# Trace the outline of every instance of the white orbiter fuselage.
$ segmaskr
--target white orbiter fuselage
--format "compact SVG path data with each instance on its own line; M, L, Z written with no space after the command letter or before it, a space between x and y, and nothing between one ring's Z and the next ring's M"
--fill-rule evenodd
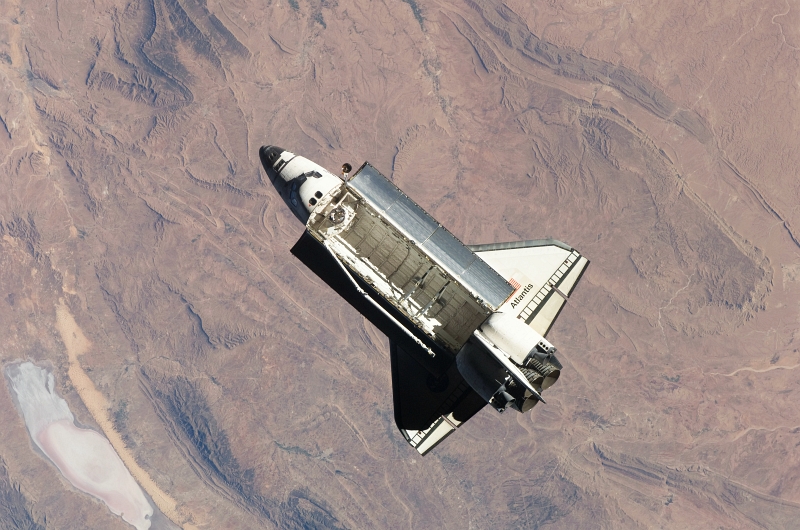
M555 349L545 337L590 262L571 247L553 239L465 246L372 166L365 162L350 178L337 176L305 158L271 145L260 149L260 158L269 178L293 213L306 225L306 231L292 252L390 338L395 420L403 436L423 456L488 403L501 412L510 407L524 413L543 400L542 393L558 379L562 367L554 355Z

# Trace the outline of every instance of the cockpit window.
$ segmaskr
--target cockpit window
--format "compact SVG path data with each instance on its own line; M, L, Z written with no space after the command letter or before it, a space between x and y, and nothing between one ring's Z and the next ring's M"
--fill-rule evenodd
M322 193L320 191L316 191L315 194L315 196L317 199L322 198Z
M317 200L315 198L311 198L309 201L309 202L312 206L317 204Z

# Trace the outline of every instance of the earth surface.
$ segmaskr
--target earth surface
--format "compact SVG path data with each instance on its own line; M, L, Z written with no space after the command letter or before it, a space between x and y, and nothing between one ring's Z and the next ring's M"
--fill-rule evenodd
M94 0L0 1L0 363L31 362L50 371L78 424L106 436L155 507L152 528L788 528L800 521L800 149L800 4L788 1L624 2L612 0L386 0L228 0ZM570 243L593 262L549 335L565 368L543 405L524 415L485 409L424 459L408 446L394 426L387 339L288 253L303 230L266 180L257 155L261 144L278 144L336 171L343 163L371 162L467 244L551 237ZM6 378L0 407L0 528L131 528L96 499L74 488L33 445Z

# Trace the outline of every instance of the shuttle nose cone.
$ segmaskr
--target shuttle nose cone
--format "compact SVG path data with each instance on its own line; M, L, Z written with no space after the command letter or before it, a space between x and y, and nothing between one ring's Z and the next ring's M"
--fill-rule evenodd
M259 151L259 156L262 164L265 170L270 173L274 164L280 156L284 149L276 146L267 145L261 147Z

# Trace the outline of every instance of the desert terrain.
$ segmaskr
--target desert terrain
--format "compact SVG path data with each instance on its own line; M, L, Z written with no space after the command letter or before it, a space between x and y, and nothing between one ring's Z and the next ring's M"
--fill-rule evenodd
M624 2L613 0L391 0L267 0L135 0L117 3L100 0L3 0L0 4L0 364L30 362L53 373L56 394L66 401L77 426L104 435L153 505L152 528L238 529L243 528L792 528L800 518L800 128L800 3L786 1ZM261 144L278 144L336 171L346 161L355 167L368 160L467 244L552 237L569 243L593 262L548 337L565 368L543 405L524 415L485 409L424 459L404 442L393 421L388 340L288 253L304 230L266 180L257 155ZM133 528L103 503L73 486L33 443L7 376L0 396L0 527L16 529Z

